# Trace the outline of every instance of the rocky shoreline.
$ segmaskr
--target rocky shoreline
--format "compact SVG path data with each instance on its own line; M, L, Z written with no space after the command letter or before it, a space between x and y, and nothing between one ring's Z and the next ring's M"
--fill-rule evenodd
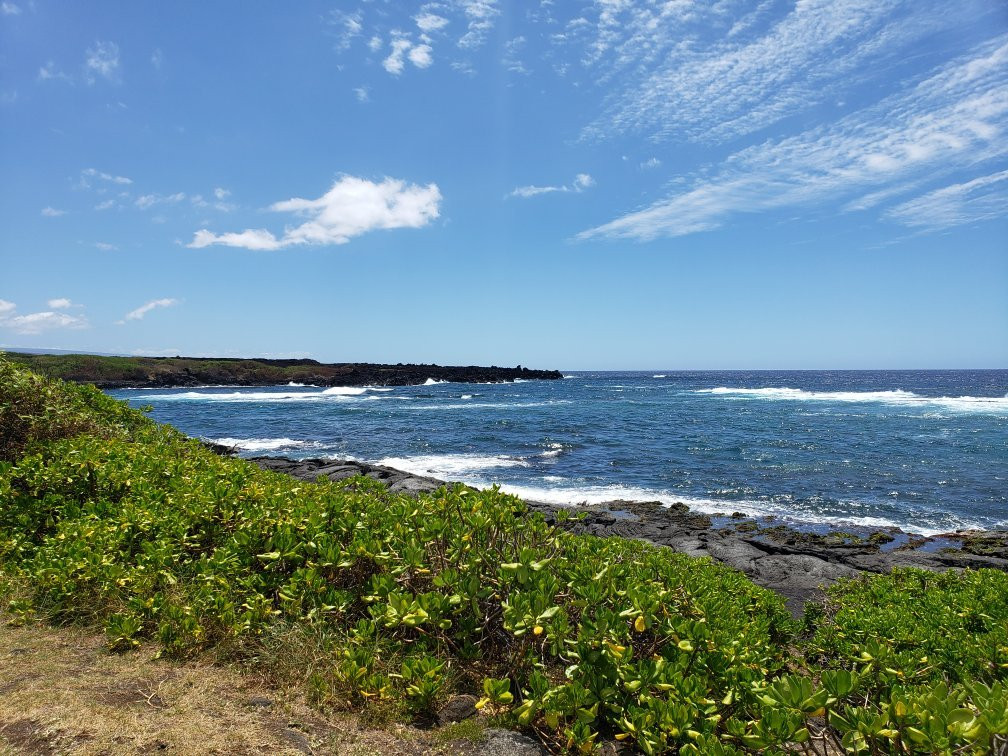
M736 514L713 516L693 512L684 504L664 505L659 502L614 501L601 504L570 507L527 501L530 510L542 513L547 522L556 523L559 509L585 514L582 519L569 519L559 525L572 532L637 539L668 547L691 556L707 557L742 571L754 582L784 596L793 615L800 616L806 601L822 598L821 587L862 572L879 573L901 566L936 570L990 567L1008 571L1008 531L969 531L924 538L903 532L896 528L861 534L843 532L819 533L800 530L765 519L755 519ZM348 460L293 459L263 455L248 460L260 467L311 482L322 476L336 480L362 475L382 482L393 492L416 494L436 490L446 482L377 465ZM235 450L209 444L218 453L229 454Z

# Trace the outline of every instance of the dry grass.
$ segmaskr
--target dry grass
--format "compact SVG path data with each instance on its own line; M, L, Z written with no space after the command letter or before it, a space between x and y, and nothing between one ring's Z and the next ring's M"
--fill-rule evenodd
M0 754L127 754L142 753L209 754L392 754L465 753L473 748L467 740L401 725L372 729L350 716L322 714L308 706L298 691L272 689L245 673L204 662L175 663L158 659L152 646L121 656L107 653L103 636L77 628L53 628L35 623L16 626L0 612Z

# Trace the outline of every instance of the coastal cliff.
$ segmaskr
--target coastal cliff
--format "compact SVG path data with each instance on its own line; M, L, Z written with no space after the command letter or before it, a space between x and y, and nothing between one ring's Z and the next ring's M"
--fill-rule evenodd
M530 369L526 367L443 366L432 364L321 363L310 359L256 359L168 357L115 357L92 355L46 355L8 352L8 358L46 376L79 383L89 383L103 389L134 387L142 388L216 385L269 386L293 382L319 386L399 386L424 384L427 380L476 383L500 383L518 380L555 380L563 377L559 371Z

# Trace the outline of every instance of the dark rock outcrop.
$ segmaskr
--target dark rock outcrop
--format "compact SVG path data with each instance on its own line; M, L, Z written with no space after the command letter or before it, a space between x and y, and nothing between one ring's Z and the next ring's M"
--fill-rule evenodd
M519 380L555 380L564 377L558 370L534 370L524 367L443 366L432 364L321 363L310 359L288 360L224 358L144 357L111 357L92 355L41 355L10 352L7 357L43 374L78 383L91 383L103 389L135 387L190 387L203 385L260 386L282 385L290 382L320 386L399 386L424 384L427 380L474 383L498 383Z

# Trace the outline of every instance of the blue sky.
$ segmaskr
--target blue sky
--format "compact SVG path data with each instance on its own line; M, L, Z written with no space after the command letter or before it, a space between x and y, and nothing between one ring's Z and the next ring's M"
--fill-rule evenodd
M2 0L0 10L0 344L147 355L310 356L320 360L522 365L568 369L1008 367L1008 8L996 0L777 0L537 2L446 0L428 3L60 3Z

